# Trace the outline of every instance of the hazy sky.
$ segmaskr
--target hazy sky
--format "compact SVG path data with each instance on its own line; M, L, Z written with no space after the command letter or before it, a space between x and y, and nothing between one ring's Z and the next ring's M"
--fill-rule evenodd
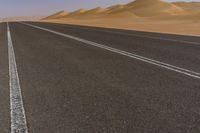
M36 15L47 15L55 12L61 10L71 11L76 9L83 8L93 8L99 6L104 7L109 6L113 4L120 3L126 3L134 0L0 0L0 17L17 16ZM200 0L164 0L167 1L171 1L169 2L176 1L196 1L200 2Z

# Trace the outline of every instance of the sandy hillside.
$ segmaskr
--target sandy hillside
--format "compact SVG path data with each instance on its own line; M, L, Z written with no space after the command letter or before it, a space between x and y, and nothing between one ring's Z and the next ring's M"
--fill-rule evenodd
M180 7L189 13L191 13L200 14L200 2L176 2L173 4Z
M163 32L179 34L200 35L200 2L184 2L168 3L161 0L138 0L122 5L115 5L105 8L100 8L100 7L88 10L83 9L77 10L61 17L55 18L58 14L51 15L44 20L50 22L64 23L93 26L104 27L120 28L127 29L141 30L157 32ZM61 13L65 13L64 11Z
M126 5L127 9L128 9L133 12L137 15L143 17L150 17L160 15L169 15L184 14L186 11L181 8L177 6L172 3L167 3L160 0L139 0L132 2Z
M107 9L99 7L95 8L90 10L88 10L84 12L80 15L75 16L80 19L84 19L85 17L85 19L92 18L100 17L103 13L104 14L105 11L106 13Z
M64 11L60 11L56 13L45 18L43 18L44 20L51 19L58 19L66 16L67 14L68 16L68 13Z
M105 15L107 12L107 14L118 13L123 12L125 8L125 5L114 5L109 7L108 6L106 13L105 11Z
M67 16L63 17L64 18L74 18L82 15L89 10L81 9L80 9L78 10L77 10L68 14Z

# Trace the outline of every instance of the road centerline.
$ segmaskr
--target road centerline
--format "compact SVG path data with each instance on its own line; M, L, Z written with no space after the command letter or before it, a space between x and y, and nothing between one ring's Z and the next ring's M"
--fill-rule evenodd
M23 101L22 97L20 84L19 79L16 62L15 55L13 47L11 35L9 25L9 23L7 23L7 30L8 48L9 68L9 73L10 83L9 81L10 87L10 106L11 124L11 133L28 133L27 123L26 120L25 111L23 103Z
M72 39L83 43L86 44L94 46L100 48L116 53L129 57L134 59L139 60L146 63L154 65L179 73L183 74L187 76L195 78L200 79L200 73L189 70L182 68L169 64L152 59L142 56L136 54L121 50L111 47L101 44L84 39L74 36L55 31L45 28L31 24L25 23L20 23L37 29L38 29L49 32L55 34Z

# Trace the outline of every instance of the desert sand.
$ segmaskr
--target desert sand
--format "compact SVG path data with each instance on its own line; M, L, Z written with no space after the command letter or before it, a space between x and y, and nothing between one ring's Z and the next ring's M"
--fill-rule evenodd
M9 21L10 22L15 21L13 22L18 21L38 21L42 19L43 18L45 17L43 16L18 16L14 17L9 17L0 19L3 21L1 22L8 22Z
M200 36L200 2L182 2L168 3L161 0L136 0L124 5L114 5L107 8L103 8L99 7L92 9L86 10L88 9L80 9L73 12L68 12L62 11L49 16L42 19L43 22L64 23L68 24L83 25L101 27L114 28L134 30L157 32L177 34L191 35Z

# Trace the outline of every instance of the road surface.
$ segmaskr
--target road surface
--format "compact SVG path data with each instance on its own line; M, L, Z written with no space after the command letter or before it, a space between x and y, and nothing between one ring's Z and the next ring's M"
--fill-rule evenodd
M28 133L196 133L200 132L200 37L184 36L133 31L69 25L31 22L21 23L0 23L0 124L0 133L8 133L13 132Z

